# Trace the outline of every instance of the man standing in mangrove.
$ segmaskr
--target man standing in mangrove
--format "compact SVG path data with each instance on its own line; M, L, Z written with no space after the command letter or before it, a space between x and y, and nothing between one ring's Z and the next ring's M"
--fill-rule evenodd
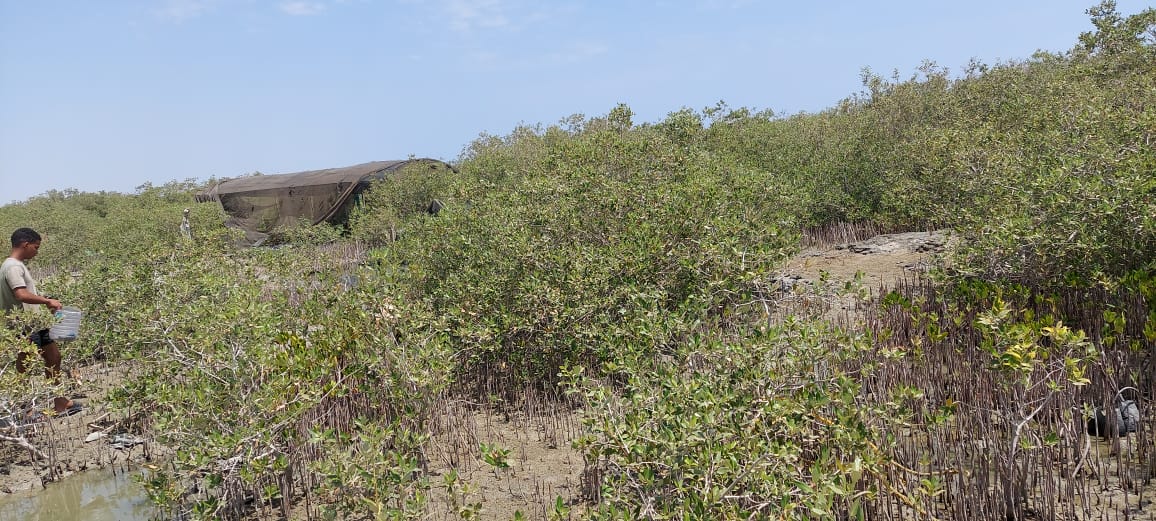
M12 311L36 305L44 305L54 312L62 309L62 304L57 300L39 295L36 290L35 283L27 267L26 263L38 255L42 240L38 233L30 228L19 228L11 236L12 249L10 255L0 266L0 313L7 314ZM58 345L50 336L47 328L31 333L29 340L37 346L46 366L45 376L56 383L60 383L61 367L61 355ZM80 411L80 406L66 397L61 396L54 398L53 408L57 414L72 414ZM27 352L20 352L17 358L17 372L24 373L27 369Z

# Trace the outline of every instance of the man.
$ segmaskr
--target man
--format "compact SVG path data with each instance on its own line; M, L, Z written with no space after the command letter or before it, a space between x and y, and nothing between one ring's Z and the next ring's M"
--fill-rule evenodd
M41 296L36 291L35 283L25 263L37 256L42 242L41 236L35 231L29 228L20 228L13 233L11 239L12 250L10 255L0 266L0 312L5 313L34 305L44 305L54 312L61 309L62 305L59 301ZM46 366L45 376L56 383L60 383L61 365L61 356L59 348L55 341L50 338L48 329L33 332L29 340L37 346ZM54 399L53 407L57 414L72 414L80 411L80 405L62 396ZM21 352L17 358L17 372L24 373L27 369L26 352Z

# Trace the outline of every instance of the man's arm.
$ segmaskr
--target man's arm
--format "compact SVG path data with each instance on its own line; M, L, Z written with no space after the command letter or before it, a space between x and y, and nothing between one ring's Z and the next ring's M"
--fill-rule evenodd
M18 300L26 304L32 304L47 305L53 312L60 310L63 306L58 300L52 299L37 295L28 290L25 287L13 288L13 293Z

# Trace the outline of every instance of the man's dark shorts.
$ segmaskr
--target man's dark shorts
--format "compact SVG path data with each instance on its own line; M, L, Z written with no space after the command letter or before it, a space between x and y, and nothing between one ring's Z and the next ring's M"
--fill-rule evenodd
M48 328L38 331L31 334L29 338L31 342L35 344L39 348L43 348L55 341L50 337Z

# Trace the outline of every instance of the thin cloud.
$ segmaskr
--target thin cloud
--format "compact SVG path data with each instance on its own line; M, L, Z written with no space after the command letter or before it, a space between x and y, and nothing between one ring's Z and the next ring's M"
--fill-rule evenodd
M465 32L480 28L500 28L509 26L511 22L508 14L509 6L501 0L449 0L444 2L443 9L449 19L449 25L453 30Z
M528 0L395 0L401 4L417 6L429 17L439 25L458 33L470 33L482 31L498 31L513 32L557 18L559 14L574 9L570 4L558 5Z
M320 14L326 9L326 5L321 2L299 1L291 1L280 3L279 8L285 13L294 16L308 16Z
M165 20L177 22L182 22L196 18L201 16L208 12L212 6L211 0L167 0L163 6L156 11L157 16Z

